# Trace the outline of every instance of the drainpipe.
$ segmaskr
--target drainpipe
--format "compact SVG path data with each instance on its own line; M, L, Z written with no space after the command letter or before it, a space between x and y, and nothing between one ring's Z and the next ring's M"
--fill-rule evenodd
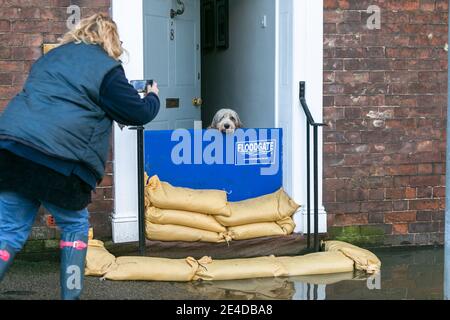
M450 122L448 119L447 124L447 144L446 153L447 157L446 162L446 195L445 218L445 249L444 256L445 254L444 271L444 300L450 300L450 135L449 137L450 129ZM448 75L449 82L448 93L448 98L447 115L450 115L450 72ZM448 43L450 46L450 28L449 31L449 39ZM448 53L449 60L450 62L450 50ZM450 25L450 16L449 18L449 27Z

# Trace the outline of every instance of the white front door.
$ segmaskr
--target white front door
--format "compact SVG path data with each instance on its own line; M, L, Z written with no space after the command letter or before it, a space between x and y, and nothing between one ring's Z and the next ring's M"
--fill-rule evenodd
M145 0L143 5L144 21L144 79L155 79L159 85L160 91L161 109L157 118L147 126L148 129L163 130L171 130L181 128L193 129L195 121L201 121L201 107L194 105L193 99L200 98L201 90L201 77L200 12L200 0L183 0L184 12L172 19L170 13L172 9L176 11L182 9L182 5L178 4L176 0Z

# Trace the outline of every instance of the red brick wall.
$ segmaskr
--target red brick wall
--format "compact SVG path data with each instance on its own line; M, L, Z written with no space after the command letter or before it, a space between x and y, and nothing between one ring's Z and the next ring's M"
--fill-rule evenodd
M2 112L10 99L18 93L21 89L31 66L41 55L43 43L55 43L59 37L67 31L66 22L68 18L67 7L71 5L78 5L81 9L82 18L97 12L109 13L110 0L0 0L0 112ZM91 220L95 227L96 235L102 237L111 237L111 225L109 217L113 209L112 192L113 181L112 176L112 162L108 162L108 174L95 196L95 202L90 206ZM33 232L33 238L38 239L52 238L55 234L54 230L50 230L45 227L42 211Z
M448 0L408 0L392 1L340 0L324 0L325 5L324 44L324 107L325 119L329 126L324 133L324 194L332 236L342 239L389 245L414 244L423 245L443 242L444 221L445 149L446 110L447 104L447 53L444 48L447 42ZM370 5L378 5L381 10L381 30L369 30L366 25L369 14L365 12Z

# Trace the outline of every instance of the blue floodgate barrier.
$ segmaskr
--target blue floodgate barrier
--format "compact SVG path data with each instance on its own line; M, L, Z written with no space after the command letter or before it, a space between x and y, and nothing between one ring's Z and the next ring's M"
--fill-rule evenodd
M282 129L241 129L230 135L225 135L216 130L186 130L164 131L145 131L144 138L144 147L145 170L149 176L158 175L161 181L165 181L177 187L185 187L195 189L212 189L223 190L227 192L229 201L239 201L257 197L275 192L282 187L283 181L282 169L283 165L282 140Z
M283 147L283 129L239 129L233 134L224 134L216 130L187 130L183 129L168 131L145 131L143 127L131 128L137 130L139 199L139 250L141 254L145 255L145 223L144 200L144 170L150 177L157 174L160 179L177 187L183 187L195 189L210 189L223 190L227 192L229 201L240 201L276 192L283 184Z

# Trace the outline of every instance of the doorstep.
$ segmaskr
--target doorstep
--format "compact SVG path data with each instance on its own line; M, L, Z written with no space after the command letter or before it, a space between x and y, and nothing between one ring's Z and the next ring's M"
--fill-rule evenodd
M296 256L305 254L311 252L307 248L307 241L303 234L294 234L289 236L267 237L248 240L232 241L228 243L180 242L166 242L146 240L146 252L145 256L154 257L176 259L183 259L189 256L196 259L200 259L205 256L209 256L215 259L227 259L250 258L273 255L278 256ZM326 239L326 234L319 235L320 240ZM136 246L134 252L125 255L137 255ZM112 251L118 251L111 248Z

